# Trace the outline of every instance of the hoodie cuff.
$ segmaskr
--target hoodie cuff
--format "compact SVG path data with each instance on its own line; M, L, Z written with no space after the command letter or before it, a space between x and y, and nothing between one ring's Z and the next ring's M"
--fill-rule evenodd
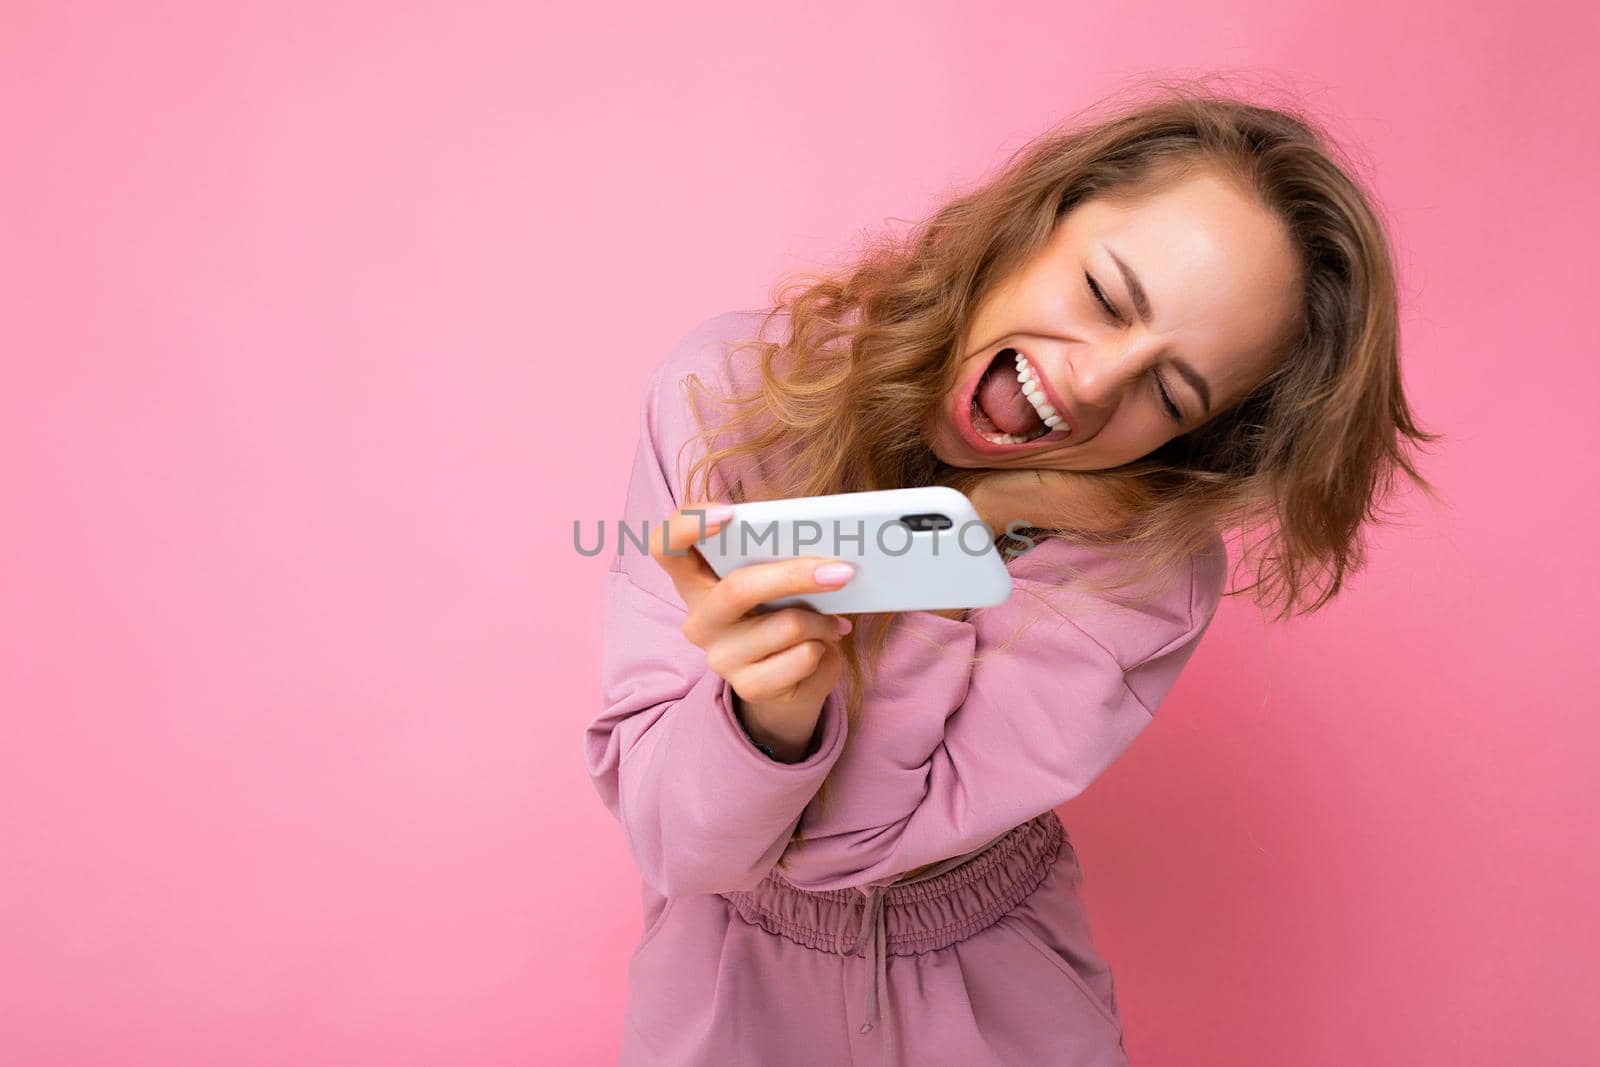
M836 690L829 693L825 699L807 756L798 762L790 763L779 760L763 751L747 733L737 713L732 687L726 680L718 678L718 698L723 726L718 732L729 747L737 749L740 755L735 757L768 773L774 772L785 777L804 777L821 769L824 774L841 752L846 733L845 710Z

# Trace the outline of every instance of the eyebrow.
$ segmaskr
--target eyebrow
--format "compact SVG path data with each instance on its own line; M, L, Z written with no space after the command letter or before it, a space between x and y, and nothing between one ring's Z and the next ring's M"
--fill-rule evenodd
M1148 296L1137 276L1109 247L1105 247L1106 252L1118 269L1131 298L1140 321L1146 325L1150 323L1152 312ZM1170 362L1201 399L1205 415L1209 416L1212 405L1212 395L1208 382L1189 363L1179 357L1172 357Z

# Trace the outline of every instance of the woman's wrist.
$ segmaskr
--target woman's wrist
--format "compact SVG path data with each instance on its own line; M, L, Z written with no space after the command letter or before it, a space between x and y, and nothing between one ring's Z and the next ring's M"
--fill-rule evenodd
M803 737L796 737L794 733L769 729L762 723L759 713L752 710L734 692L733 699L736 715L746 735L754 745L770 758L780 763L799 763L814 753L820 722L820 715Z
M968 494L981 518L999 539L1011 532L1013 523L1019 528L1073 528L1101 532L1113 532L1121 529L1134 517L1123 512L1119 500L1103 480L1087 473L1036 469L997 472L984 477Z

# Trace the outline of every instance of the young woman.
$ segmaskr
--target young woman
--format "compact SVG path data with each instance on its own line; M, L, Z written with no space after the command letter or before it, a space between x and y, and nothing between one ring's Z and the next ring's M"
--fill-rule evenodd
M1428 489L1403 447L1433 439L1412 422L1397 366L1397 298L1388 241L1367 198L1304 119L1203 92L1172 92L1091 126L1038 139L982 189L952 201L901 243L886 239L839 278L818 280L763 312L721 314L687 335L649 381L624 517L634 531L651 521L650 553L619 547L607 580L602 713L587 727L586 766L642 870L646 931L632 958L622 1061L632 1064L1108 1064L1126 1062L1112 973L1093 945L1078 889L1082 872L1054 809L1083 790L1148 724L1213 618L1229 569L1220 530L1262 530L1253 588L1260 603L1315 611L1362 562L1361 530L1398 469ZM996 608L839 619L804 609L755 612L764 600L847 583L850 565L818 556L748 568L720 581L689 546L718 527L717 503L928 484L967 490L1009 557L1014 596Z

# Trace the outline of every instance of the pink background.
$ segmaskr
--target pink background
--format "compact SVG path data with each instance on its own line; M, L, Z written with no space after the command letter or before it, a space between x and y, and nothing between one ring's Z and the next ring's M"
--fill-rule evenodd
M1361 155L1394 222L1405 296L1406 381L1425 423L1450 437L1426 467L1448 498L1441 508L1407 495L1400 524L1373 536L1371 567L1321 616L1277 628L1230 601L1153 728L1065 817L1084 859L1097 938L1113 963L1136 1064L1586 1064L1600 1035L1593 442L1600 388L1593 326L1596 18L1592 4L1355 3L1319 13L1250 3L748 5L310 4L7 4L0 33L5 195L0 198L0 471L5 489L0 756L0 1042L6 1062L36 1064L603 1064L615 1055L628 956L640 929L637 872L581 766L581 728L597 710L600 559L573 554L572 521L616 518L645 372L700 319L762 303L776 274L832 260L865 228L917 217L1051 123L1137 74L1230 68L1283 76Z

